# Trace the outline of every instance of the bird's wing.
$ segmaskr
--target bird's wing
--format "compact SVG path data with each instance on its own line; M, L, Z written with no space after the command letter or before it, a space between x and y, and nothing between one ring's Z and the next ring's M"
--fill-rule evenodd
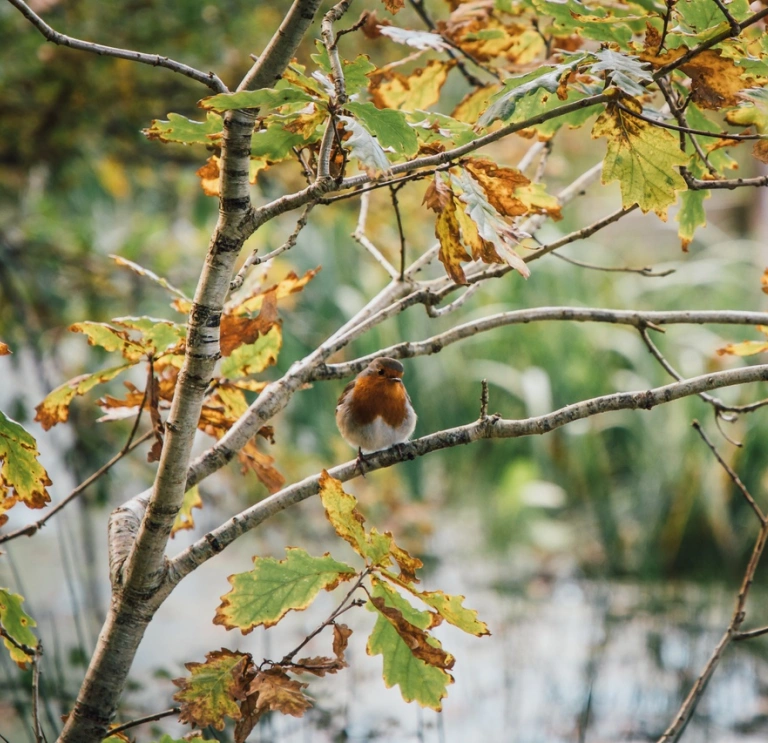
M337 408L342 405L347 397L352 391L355 385L355 380L351 380L353 381L349 382L342 392L338 400L337 404Z

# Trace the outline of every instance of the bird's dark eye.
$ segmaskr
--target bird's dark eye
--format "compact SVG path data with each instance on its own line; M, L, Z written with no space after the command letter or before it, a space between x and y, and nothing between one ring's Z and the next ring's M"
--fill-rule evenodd
M378 372L379 375L382 376L385 374L384 370L382 369L381 368Z

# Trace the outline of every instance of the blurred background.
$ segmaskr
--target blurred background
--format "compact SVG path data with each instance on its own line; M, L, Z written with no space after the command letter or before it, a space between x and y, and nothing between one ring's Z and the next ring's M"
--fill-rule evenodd
M444 452L348 483L370 523L393 534L426 562L424 587L464 594L494 634L478 640L441 627L437 634L458 660L442 716L407 705L381 682L380 659L366 656L364 641L373 619L363 610L345 615L355 631L345 672L310 682L316 705L302 720L269 718L253 732L252 741L638 741L655 739L667 726L728 622L757 529L756 519L689 424L697 417L761 504L765 505L768 420L764 410L723 425L739 449L718 433L711 407L693 397L649 412L618 412L583 421L538 438L489 442ZM2 116L0 114L0 336L15 353L0 360L0 407L36 435L56 503L124 445L131 422L96 423L95 395L74 402L69 423L45 433L33 420L35 404L64 380L109 364L106 356L66 329L73 322L143 314L178 320L163 289L114 264L113 253L141 264L192 294L217 212L217 200L203 195L195 172L208 156L203 150L147 141L140 130L170 112L201 118L195 103L207 91L169 71L81 54L46 44L14 8L0 6ZM487 285L456 313L432 320L418 306L370 332L336 359L353 358L402 340L419 340L467 320L510 309L552 305L637 309L766 309L759 279L767 263L768 216L762 190L716 192L707 203L708 222L686 253L681 252L673 210L667 223L635 212L593 237L563 248L562 255L601 265L676 269L664 278L583 269L551 256L533 264L528 282L514 273ZM482 378L490 384L490 410L511 418L540 414L588 397L667 383L669 378L630 328L554 322L498 329L406 363L406 382L419 416L417 436L476 419ZM46 733L50 740L73 702L107 607L106 519L112 509L151 483L155 466L145 463L146 446L125 459L34 536L3 545L0 583L23 595L45 645L43 688ZM339 599L330 595L271 629L240 637L210 623L229 574L249 569L252 555L281 555L288 544L352 560L350 551L331 532L318 502L310 501L281 514L193 574L162 607L140 650L120 718L127 720L169 707L183 664L222 646L247 650L259 659L283 655L322 620ZM57 29L88 40L157 52L219 74L228 84L240 78L279 23L289 3L187 0L183 3L38 0L33 6ZM283 309L284 346L271 379L322 341L386 284L386 274L351 238L359 203L350 200L315 209L296 246L269 267L269 280L322 265L321 273ZM768 731L768 638L731 646L684 738L689 741L763 741ZM276 444L269 451L289 483L350 458L353 453L336 432L333 409L344 382L334 380L304 389L275 421ZM715 355L726 342L761 337L753 328L674 325L653 338L681 373L692 376L745 362ZM204 482L195 531L176 535L173 552L267 494L255 477L233 466ZM30 678L0 653L0 733L12 743L34 741L29 725ZM601 159L605 148L584 130L559 132L544 177L553 194ZM545 243L619 208L618 188L593 185L536 235ZM410 261L434 243L433 223L419 207L425 186L416 182L399 193ZM368 230L380 250L397 262L399 239L389 196L378 191L372 198ZM258 204L304 184L298 166L284 163L260 174L253 196ZM347 35L345 57L363 49L379 63L403 54L385 39L373 41ZM760 570L748 608L747 627L768 625L768 590ZM257 237L262 253L279 246L292 231L297 214L267 224ZM498 144L492 155L513 166L532 143L520 137ZM186 731L168 720L132 730L139 742ZM766 393L754 385L719 395L733 405L758 400ZM451 74L444 98L455 103L467 92L462 78ZM16 507L5 530L40 517ZM402 27L422 28L407 10L396 19ZM739 175L758 175L747 151ZM322 654L331 641L321 635L309 649ZM231 740L231 731L207 731L210 740Z

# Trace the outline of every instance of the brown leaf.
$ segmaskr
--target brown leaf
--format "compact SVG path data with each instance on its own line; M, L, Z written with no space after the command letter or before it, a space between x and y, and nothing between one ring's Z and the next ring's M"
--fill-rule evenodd
M453 198L453 193L450 187L444 181L440 175L435 175L428 187L425 193L422 204L439 214L446 208Z
M737 66L733 60L723 57L720 50L713 50L709 49L700 53L689 62L679 68L691 78L692 99L701 107L713 110L719 110L724 107L737 106L741 100L738 94L743 90L752 86L755 81L752 77L742 77L742 69Z
M371 601L378 611L385 616L409 648L412 654L429 665L445 670L450 670L455 662L455 658L441 648L433 646L428 642L429 636L425 631L408 622L400 611L396 608L387 606L384 599L379 597L371 597Z
M395 14L404 7L405 0L382 0L387 10L394 15Z
M216 155L212 155L201 168L196 171L196 175L201 179L201 186L205 195L210 196L220 196L220 176L219 157Z
M520 171L510 168L500 167L490 160L482 158L471 158L464 163L465 167L482 186L490 203L504 216L513 217L527 214L529 210L523 202L514 195L516 188L528 185L530 181Z
M344 655L348 644L348 640L352 633L352 631L346 624L334 624L334 628L333 651L338 661L347 666Z
M367 39L375 39L381 37L381 32L379 31L379 27L393 25L387 19L379 19L375 10L368 13L365 22L365 23L360 27Z
M452 199L443 211L439 213L436 223L435 234L440 243L439 259L443 264L448 274L457 284L465 285L468 283L460 262L472 260L461 243L455 203Z
M466 212L462 203L456 201L456 215L461 231L463 242L471 251L473 260L481 260L488 264L505 262L499 255L494 245L480 236L476 223L472 219Z
M411 555L405 550L396 544L392 535L390 532L384 533L391 538L390 554L397 564L400 569L399 579L407 583L419 583L419 580L414 573L419 569L423 567L423 562L418 558Z
M461 100L451 114L451 117L460 121L470 124L475 124L488 107L491 98L497 91L501 90L501 86L497 84L490 84L470 92Z
M0 356L8 355L12 353L12 352L7 344L1 341L0 342Z
M768 141L764 140L758 140L753 146L753 156L760 161L764 163L768 164Z
M265 334L277 321L269 318L263 311L255 318L242 315L223 314L221 318L220 339L221 354L225 357L229 356L236 349L243 345L254 343L260 335ZM270 292L267 296L272 297L274 303L274 292Z
M235 306L227 306L225 312L236 315L251 313L261 309L263 304L271 301L273 294L276 301L302 290L320 270L320 265L316 268L309 270L300 278L293 270L282 280L267 289L258 288Z
M768 294L768 268L766 268L761 278L761 285L763 293Z
M348 665L334 658L319 656L308 658L301 658L292 665L292 670L296 673L310 673L319 677L323 677L328 673L334 674Z
M249 469L254 472L259 480L263 483L270 493L278 492L282 488L285 483L285 477L273 466L274 458L259 451L256 447L255 441L251 439L238 453L238 458L242 465L244 473Z
M257 709L262 711L267 709L296 717L302 717L307 709L311 708L313 702L302 692L309 684L293 680L283 671L277 668L272 668L268 670L259 672L250 685L249 694L258 694Z

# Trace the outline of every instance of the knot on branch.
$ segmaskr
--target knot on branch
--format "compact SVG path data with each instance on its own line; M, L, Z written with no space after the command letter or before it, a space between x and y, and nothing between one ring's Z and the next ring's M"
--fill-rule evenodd
M110 516L108 524L108 546L110 581L114 592L122 585L124 565L129 556L148 505L151 491L147 490L131 499L114 510Z

